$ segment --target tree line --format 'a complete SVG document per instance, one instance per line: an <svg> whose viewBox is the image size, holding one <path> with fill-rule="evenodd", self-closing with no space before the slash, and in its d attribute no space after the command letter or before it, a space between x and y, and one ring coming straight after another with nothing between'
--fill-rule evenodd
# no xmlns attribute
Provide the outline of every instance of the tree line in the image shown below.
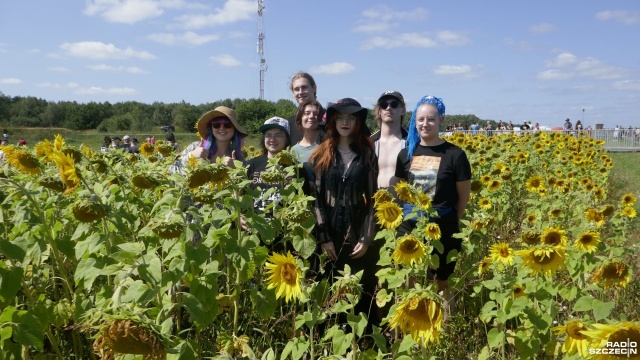
<svg viewBox="0 0 640 360"><path fill-rule="evenodd" d="M195 105L185 102L167 104L160 102L149 104L133 101L113 103L107 102L99 102L79 103L75 101L50 101L30 96L23 97L19 96L11 97L0 92L0 127L47 127L66 128L72 130L84 130L95 129L103 133L129 131L146 132L156 130L161 126L170 125L182 131L194 132L196 122L202 114L219 106L226 106L235 110L242 125L249 133L259 133L258 129L266 119L275 116L288 118L296 114L297 107L291 100L281 99L275 102L257 99L226 99L210 103ZM445 124L458 124L469 125L476 121L484 121L473 115L447 115ZM370 110L367 123L371 130L378 129L374 114ZM406 125L412 113L408 110L405 119Z"/></svg>

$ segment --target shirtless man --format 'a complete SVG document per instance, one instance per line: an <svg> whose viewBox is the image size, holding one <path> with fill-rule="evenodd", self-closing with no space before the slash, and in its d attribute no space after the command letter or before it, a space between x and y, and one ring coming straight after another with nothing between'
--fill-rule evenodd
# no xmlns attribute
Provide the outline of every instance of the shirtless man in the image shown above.
<svg viewBox="0 0 640 360"><path fill-rule="evenodd" d="M401 149L405 147L405 140L408 134L404 128L402 123L406 112L405 103L402 95L396 91L385 91L379 98L374 108L376 119L381 129L370 137L375 141L375 151L378 158L378 167L379 171L378 180L378 188L387 188L395 185L397 180L394 175L395 173L397 156Z"/></svg>

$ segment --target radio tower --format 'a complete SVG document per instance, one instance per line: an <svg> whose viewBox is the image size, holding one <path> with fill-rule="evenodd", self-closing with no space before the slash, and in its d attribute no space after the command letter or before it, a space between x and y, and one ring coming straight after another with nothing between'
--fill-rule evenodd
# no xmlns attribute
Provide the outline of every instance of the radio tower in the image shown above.
<svg viewBox="0 0 640 360"><path fill-rule="evenodd" d="M260 57L260 99L264 101L264 78L267 68L266 62L264 56L264 50L263 41L265 37L263 30L263 21L262 16L264 7L263 4L263 0L258 0L258 40L257 51Z"/></svg>

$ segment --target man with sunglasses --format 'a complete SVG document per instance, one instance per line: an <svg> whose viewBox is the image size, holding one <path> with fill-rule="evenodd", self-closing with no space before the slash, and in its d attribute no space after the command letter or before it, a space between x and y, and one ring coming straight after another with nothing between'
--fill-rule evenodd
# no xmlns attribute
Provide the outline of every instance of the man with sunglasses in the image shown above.
<svg viewBox="0 0 640 360"><path fill-rule="evenodd" d="M403 96L397 91L391 90L383 93L379 98L374 108L375 116L380 129L370 137L375 141L375 150L378 160L378 164L379 174L377 179L379 188L386 188L395 185L395 173L397 156L401 149L406 147L406 138L408 133L404 128L402 123L406 112L405 104Z"/></svg>

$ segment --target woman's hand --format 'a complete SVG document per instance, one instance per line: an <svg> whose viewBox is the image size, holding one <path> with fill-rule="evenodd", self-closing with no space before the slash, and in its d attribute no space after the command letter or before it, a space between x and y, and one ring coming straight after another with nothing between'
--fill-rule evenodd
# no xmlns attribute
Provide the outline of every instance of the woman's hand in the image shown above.
<svg viewBox="0 0 640 360"><path fill-rule="evenodd" d="M200 146L199 146L192 150L190 154L194 157L196 158L200 158L204 159L208 158L209 153L208 150L207 150Z"/></svg>
<svg viewBox="0 0 640 360"><path fill-rule="evenodd" d="M327 256L330 260L335 261L337 260L337 255L335 251L335 247L332 241L327 241L329 242L322 243L321 246L323 251Z"/></svg>
<svg viewBox="0 0 640 360"><path fill-rule="evenodd" d="M241 228L245 231L249 232L250 233L249 227L247 225L244 215L241 215L240 218L240 222Z"/></svg>
<svg viewBox="0 0 640 360"><path fill-rule="evenodd" d="M235 153L235 149L232 153L231 157L225 156L223 159L223 163L227 166L233 168L234 166L234 161L236 160Z"/></svg>
<svg viewBox="0 0 640 360"><path fill-rule="evenodd" d="M356 259L361 257L365 254L368 249L369 245L360 242L354 247L354 251L350 254L351 259Z"/></svg>

